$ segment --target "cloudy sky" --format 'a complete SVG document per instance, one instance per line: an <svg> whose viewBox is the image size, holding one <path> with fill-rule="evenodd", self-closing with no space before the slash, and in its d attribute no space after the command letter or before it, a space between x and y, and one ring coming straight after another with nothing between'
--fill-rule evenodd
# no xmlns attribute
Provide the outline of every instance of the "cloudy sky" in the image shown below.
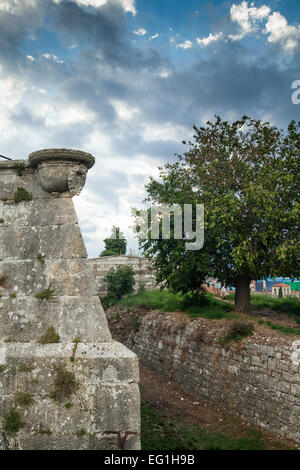
<svg viewBox="0 0 300 470"><path fill-rule="evenodd" d="M300 79L300 2L296 0L271 0L251 2L241 1L163 0L0 0L0 154L16 158L26 158L30 152L43 148L58 147L82 149L96 155L96 164L89 174L86 186L80 197L74 198L89 255L96 258L103 247L102 241L113 224L119 224L125 232L131 223L128 216L131 207L143 201L145 183L150 175L157 175L157 167L175 158L174 153L183 151L182 140L191 136L193 124L201 125L216 114L230 120L241 117L245 113L283 127L292 119L300 119L300 105L291 104L292 82ZM131 240L128 246L136 251L136 242Z"/></svg>

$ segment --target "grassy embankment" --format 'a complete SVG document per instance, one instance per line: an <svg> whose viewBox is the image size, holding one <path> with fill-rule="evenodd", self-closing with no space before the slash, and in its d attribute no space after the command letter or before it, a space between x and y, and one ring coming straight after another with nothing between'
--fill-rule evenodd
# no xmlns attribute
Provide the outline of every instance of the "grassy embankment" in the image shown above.
<svg viewBox="0 0 300 470"><path fill-rule="evenodd" d="M214 320L224 318L229 320L241 317L233 312L234 308L233 303L226 302L217 299L210 294L206 294L205 299L200 305L194 305L190 306L186 297L178 293L174 294L166 290L156 289L152 291L144 291L136 295L132 294L119 300L108 297L103 298L102 301L104 308L114 305L123 305L128 308L136 306L151 310L159 310L163 312L168 312L181 311L187 314L191 318L196 318L201 317ZM300 324L300 304L299 300L292 298L281 298L259 295L251 295L251 304L252 310L260 311L267 308L275 313L293 317L298 324ZM257 323L263 324L272 329L280 331L285 334L291 334L300 336L300 328L294 328L277 324L273 322L252 317ZM232 294L227 299L232 301Z"/></svg>

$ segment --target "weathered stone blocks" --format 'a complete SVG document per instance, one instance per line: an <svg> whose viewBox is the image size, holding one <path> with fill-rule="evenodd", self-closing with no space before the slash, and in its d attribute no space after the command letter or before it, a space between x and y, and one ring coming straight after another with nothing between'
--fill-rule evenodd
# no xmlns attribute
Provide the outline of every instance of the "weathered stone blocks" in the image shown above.
<svg viewBox="0 0 300 470"><path fill-rule="evenodd" d="M138 379L138 364L136 356L120 343L112 341L103 309L99 300L96 280L86 258L86 250L78 224L71 196L80 192L84 184L87 171L94 163L94 157L83 152L56 149L32 153L28 161L0 162L0 405L0 423L10 448L29 449L117 449L121 447L128 449L138 449L140 445L139 431L140 427ZM12 409L17 409L22 426L12 431L5 423ZM23 188L28 198L17 203L14 196L18 188ZM65 394L55 389L68 382L68 378L74 387ZM46 333L46 344L40 344L41 339ZM48 337L49 329L53 334Z"/></svg>

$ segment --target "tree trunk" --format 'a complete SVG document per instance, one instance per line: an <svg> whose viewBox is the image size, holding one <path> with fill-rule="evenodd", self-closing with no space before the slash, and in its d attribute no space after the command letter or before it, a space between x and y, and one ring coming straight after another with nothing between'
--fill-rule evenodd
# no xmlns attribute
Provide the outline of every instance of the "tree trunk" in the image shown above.
<svg viewBox="0 0 300 470"><path fill-rule="evenodd" d="M235 287L236 287L235 298L235 311L239 313L243 313L247 314L251 313L250 300L250 285L251 279L246 275L241 275L236 278Z"/></svg>

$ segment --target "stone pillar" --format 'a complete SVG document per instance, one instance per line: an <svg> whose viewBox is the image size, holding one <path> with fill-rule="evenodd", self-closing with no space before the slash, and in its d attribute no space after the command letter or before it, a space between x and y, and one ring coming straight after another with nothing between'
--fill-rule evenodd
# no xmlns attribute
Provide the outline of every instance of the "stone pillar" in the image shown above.
<svg viewBox="0 0 300 470"><path fill-rule="evenodd" d="M85 183L87 171L95 164L93 155L73 150L52 149L32 153L27 160L0 162L0 419L3 434L0 447L29 449L139 449L140 422L137 357L123 345L112 340L104 312L97 294L97 284L87 260L87 255L71 197L79 194Z"/></svg>

